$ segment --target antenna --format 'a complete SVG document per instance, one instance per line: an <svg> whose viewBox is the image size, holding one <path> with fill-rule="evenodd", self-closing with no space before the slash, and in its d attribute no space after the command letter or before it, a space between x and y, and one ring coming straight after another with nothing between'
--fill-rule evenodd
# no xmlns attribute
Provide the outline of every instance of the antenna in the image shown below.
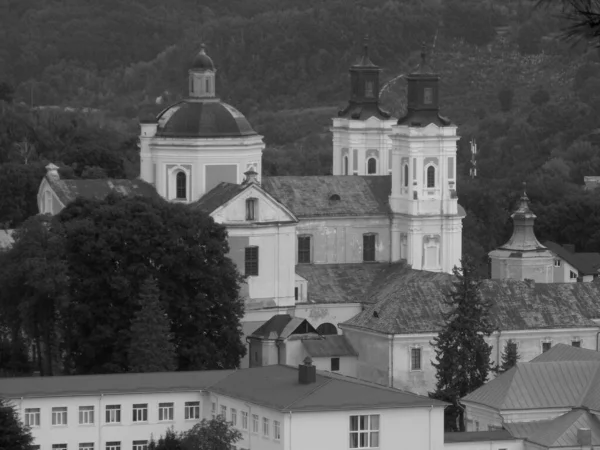
<svg viewBox="0 0 600 450"><path fill-rule="evenodd" d="M471 147L471 154L472 152L471 163L470 174L471 178L477 177L476 158L477 150L477 146L475 138L474 138L470 141Z"/></svg>

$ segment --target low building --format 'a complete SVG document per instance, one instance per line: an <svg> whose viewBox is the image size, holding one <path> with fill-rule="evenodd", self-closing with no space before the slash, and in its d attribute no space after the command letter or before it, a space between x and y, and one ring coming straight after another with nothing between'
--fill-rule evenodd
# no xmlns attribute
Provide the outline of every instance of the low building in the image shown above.
<svg viewBox="0 0 600 450"><path fill-rule="evenodd" d="M236 370L190 372L13 378L2 380L0 395L13 403L23 421L31 427L37 450L76 450L146 450L152 436L157 438L171 426L177 431L188 430L201 420L222 416L241 432L242 438L235 446L240 449L315 449L344 450L356 448L396 449L399 443L416 450L442 450L444 446L443 425L445 403L430 398L329 373L319 372L309 359L298 368L278 365Z"/></svg>
<svg viewBox="0 0 600 450"><path fill-rule="evenodd" d="M554 282L560 282L564 283L571 282L589 282L599 277L600 272L600 253L586 252L575 252L574 245L560 245L547 240L544 244L554 255Z"/></svg>
<svg viewBox="0 0 600 450"><path fill-rule="evenodd" d="M458 432L453 432L445 433L445 450L523 450L523 440L515 437L506 430L494 430L492 431Z"/></svg>

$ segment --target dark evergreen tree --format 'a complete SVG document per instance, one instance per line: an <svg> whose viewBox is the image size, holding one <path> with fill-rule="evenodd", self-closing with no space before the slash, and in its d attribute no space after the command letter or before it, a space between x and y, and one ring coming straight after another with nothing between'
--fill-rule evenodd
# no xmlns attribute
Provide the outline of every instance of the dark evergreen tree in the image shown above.
<svg viewBox="0 0 600 450"><path fill-rule="evenodd" d="M501 365L498 372L503 373L515 366L520 358L518 351L517 343L509 339L505 344L501 358Z"/></svg>
<svg viewBox="0 0 600 450"><path fill-rule="evenodd" d="M139 303L140 309L136 312L131 325L131 340L128 354L129 368L130 372L150 372L171 371L175 370L176 355L170 331L169 319L160 303L160 293L154 279L149 278L140 286Z"/></svg>
<svg viewBox="0 0 600 450"><path fill-rule="evenodd" d="M33 438L29 429L20 420L17 412L11 404L7 400L0 398L0 450L32 450Z"/></svg>
<svg viewBox="0 0 600 450"><path fill-rule="evenodd" d="M432 342L436 355L436 360L433 365L436 369L436 390L429 396L449 402L452 406L446 409L446 427L455 431L464 431L464 409L460 402L461 398L483 385L486 381L490 370L490 356L492 348L484 339L494 331L488 315L491 304L483 300L480 291L480 281L473 263L468 259L462 259L462 268L455 267L453 271L456 280L445 301L449 309L445 316L445 325L437 337Z"/></svg>

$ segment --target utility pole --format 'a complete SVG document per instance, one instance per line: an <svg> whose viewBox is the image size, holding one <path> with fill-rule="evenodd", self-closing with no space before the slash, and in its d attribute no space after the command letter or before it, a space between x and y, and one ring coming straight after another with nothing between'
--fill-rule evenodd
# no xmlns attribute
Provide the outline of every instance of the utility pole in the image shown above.
<svg viewBox="0 0 600 450"><path fill-rule="evenodd" d="M477 150L477 146L475 138L474 138L470 141L471 147L471 151L472 155L471 162L470 174L471 178L477 177L476 158Z"/></svg>

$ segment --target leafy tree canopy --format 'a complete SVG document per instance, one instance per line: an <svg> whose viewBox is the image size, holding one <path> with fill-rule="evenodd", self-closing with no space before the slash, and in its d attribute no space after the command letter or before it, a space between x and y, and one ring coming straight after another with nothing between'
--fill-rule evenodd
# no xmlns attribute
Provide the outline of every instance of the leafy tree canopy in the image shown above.
<svg viewBox="0 0 600 450"><path fill-rule="evenodd" d="M29 429L20 421L19 416L13 405L10 404L7 400L0 398L0 450L32 450L33 438Z"/></svg>

